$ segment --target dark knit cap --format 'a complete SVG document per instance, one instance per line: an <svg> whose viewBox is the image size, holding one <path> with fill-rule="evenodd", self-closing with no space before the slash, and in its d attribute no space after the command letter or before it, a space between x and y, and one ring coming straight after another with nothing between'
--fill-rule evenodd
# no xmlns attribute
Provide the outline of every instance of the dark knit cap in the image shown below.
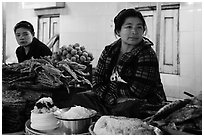
<svg viewBox="0 0 204 137"><path fill-rule="evenodd" d="M17 32L15 31L19 28L25 28L29 30L33 35L34 33L34 29L32 24L26 21L20 21L20 22L16 24L14 28L14 32Z"/></svg>

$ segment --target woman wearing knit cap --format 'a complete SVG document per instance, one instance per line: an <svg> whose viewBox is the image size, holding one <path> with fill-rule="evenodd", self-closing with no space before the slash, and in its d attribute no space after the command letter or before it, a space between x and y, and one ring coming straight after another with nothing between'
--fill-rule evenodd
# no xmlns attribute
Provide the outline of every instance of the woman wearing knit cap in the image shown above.
<svg viewBox="0 0 204 137"><path fill-rule="evenodd" d="M32 24L26 21L21 21L15 25L14 30L15 35L17 42L20 46L16 49L16 55L19 63L32 58L40 58L40 57L52 55L52 53L50 49L43 43L36 38L34 37L35 33Z"/></svg>

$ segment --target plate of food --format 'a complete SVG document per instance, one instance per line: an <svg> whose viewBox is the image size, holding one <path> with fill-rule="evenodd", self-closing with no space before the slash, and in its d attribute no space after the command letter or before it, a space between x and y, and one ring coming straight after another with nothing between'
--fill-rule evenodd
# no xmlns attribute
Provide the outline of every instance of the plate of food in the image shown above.
<svg viewBox="0 0 204 137"><path fill-rule="evenodd" d="M136 118L129 118L121 116L110 116L104 115L106 116L102 116L95 122L94 122L90 125L89 130L90 134L95 135L161 135L163 134L161 130L158 128L148 124L149 123L144 122L140 119Z"/></svg>

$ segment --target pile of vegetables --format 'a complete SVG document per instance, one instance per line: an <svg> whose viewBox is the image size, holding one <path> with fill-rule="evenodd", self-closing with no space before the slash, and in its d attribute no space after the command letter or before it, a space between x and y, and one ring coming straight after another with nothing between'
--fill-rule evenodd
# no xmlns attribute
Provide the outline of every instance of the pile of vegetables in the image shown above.
<svg viewBox="0 0 204 137"><path fill-rule="evenodd" d="M68 59L72 61L73 62L78 62L76 63L87 65L91 63L94 58L93 59L93 55L92 53L87 51L84 46L80 46L80 44L78 43L76 43L72 45L71 44L67 46L68 45L63 45L59 50L59 51L53 53L52 58L51 58L53 63L56 63L63 60Z"/></svg>

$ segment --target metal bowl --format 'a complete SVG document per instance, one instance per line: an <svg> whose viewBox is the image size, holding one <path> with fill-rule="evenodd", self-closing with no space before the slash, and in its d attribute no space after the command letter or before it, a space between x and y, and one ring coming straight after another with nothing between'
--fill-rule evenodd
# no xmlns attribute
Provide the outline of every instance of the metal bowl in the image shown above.
<svg viewBox="0 0 204 137"><path fill-rule="evenodd" d="M73 119L68 119L62 118L60 114L59 113L58 111L56 117L56 118L60 120L60 126L65 132L65 133L70 135L71 134L78 134L87 133L90 125L92 124L92 119L95 117L96 113L94 113L87 118ZM61 114L69 110L71 108L65 108L60 110ZM90 109L89 110L94 112L94 110Z"/></svg>

